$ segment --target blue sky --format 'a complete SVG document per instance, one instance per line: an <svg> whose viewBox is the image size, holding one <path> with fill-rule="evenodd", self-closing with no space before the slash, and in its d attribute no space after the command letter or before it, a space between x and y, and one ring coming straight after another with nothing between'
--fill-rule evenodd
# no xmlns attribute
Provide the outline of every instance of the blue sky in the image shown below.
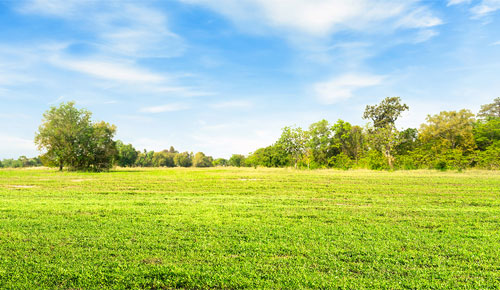
<svg viewBox="0 0 500 290"><path fill-rule="evenodd" d="M160 150L172 145L180 150L201 151L216 157L227 157L234 153L246 154L260 147L270 145L279 137L281 128L288 125L306 126L324 118L332 122L340 118L359 125L367 123L360 118L366 105L378 103L387 96L400 96L411 108L398 122L399 128L418 127L429 113L467 108L474 112L500 95L500 0L394 1L390 0L184 0L146 1L16 0L0 0L0 158L38 155L32 140L45 110L70 99L91 111L95 120L104 120L118 126L117 138L134 145L137 149Z"/></svg>

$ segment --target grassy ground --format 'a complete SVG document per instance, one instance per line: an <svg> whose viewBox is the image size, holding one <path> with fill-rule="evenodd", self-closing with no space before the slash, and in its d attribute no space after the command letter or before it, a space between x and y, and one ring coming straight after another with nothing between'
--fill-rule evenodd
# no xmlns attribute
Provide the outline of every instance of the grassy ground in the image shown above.
<svg viewBox="0 0 500 290"><path fill-rule="evenodd" d="M306 288L474 288L500 288L500 172L476 171L454 172L418 171L385 172L363 171L299 171L283 169L174 169L120 170L102 174L58 172L50 170L0 170L0 289L123 289L274 288L289 289Z"/></svg>

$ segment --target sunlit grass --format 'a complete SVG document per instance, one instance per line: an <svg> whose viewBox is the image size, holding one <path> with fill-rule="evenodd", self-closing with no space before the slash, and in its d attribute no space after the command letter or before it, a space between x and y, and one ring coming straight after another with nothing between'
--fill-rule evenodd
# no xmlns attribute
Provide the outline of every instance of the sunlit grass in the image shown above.
<svg viewBox="0 0 500 290"><path fill-rule="evenodd" d="M0 170L0 289L60 289L225 288L280 288L285 289L308 288L500 288L500 173L493 171L440 172L432 171L400 171L396 172L271 169L226 168L196 169L124 169L101 174L90 173L58 172L51 170Z"/></svg>

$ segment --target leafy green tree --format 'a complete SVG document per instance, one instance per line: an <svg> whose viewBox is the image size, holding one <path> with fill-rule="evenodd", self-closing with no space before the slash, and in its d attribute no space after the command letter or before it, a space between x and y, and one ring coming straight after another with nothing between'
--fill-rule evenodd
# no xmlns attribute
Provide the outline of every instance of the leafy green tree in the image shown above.
<svg viewBox="0 0 500 290"><path fill-rule="evenodd" d="M459 111L444 111L432 116L428 115L426 119L426 123L422 124L420 128L419 135L423 143L427 144L436 153L440 153L448 149L459 149L464 152L471 151L476 147L474 138L473 129L474 121L475 123L474 114L469 110L464 109Z"/></svg>
<svg viewBox="0 0 500 290"><path fill-rule="evenodd" d="M176 166L183 167L191 167L192 165L192 154L191 154L187 152L182 152L184 153L179 153L175 155L174 160Z"/></svg>
<svg viewBox="0 0 500 290"><path fill-rule="evenodd" d="M116 152L116 143L112 140L117 128L104 122L94 123L91 122L91 113L87 110L75 108L73 101L67 103L63 103L58 107L52 107L44 113L42 122L35 137L35 142L40 150L46 151L42 158L48 166L58 166L61 171L64 166L77 170L92 170L99 171L111 168Z"/></svg>
<svg viewBox="0 0 500 290"><path fill-rule="evenodd" d="M136 166L145 167L151 167L155 164L153 164L154 151L147 151L145 148L144 151L139 153L135 164Z"/></svg>
<svg viewBox="0 0 500 290"><path fill-rule="evenodd" d="M363 115L363 119L371 119L374 127L368 130L368 137L371 141L370 144L371 148L379 151L384 155L390 168L393 169L394 157L394 147L398 145L399 140L397 138L399 134L395 126L396 120L401 116L402 112L408 110L409 108L406 104L402 104L400 97L387 97L379 105L367 106Z"/></svg>
<svg viewBox="0 0 500 290"><path fill-rule="evenodd" d="M238 154L233 154L230 158L228 162L229 164L229 166L240 167L245 165L245 159L246 159L244 155Z"/></svg>
<svg viewBox="0 0 500 290"><path fill-rule="evenodd" d="M135 148L130 144L125 145L122 141L117 141L116 145L117 145L118 156L117 157L117 164L122 167L130 167L134 165L137 159L139 154Z"/></svg>
<svg viewBox="0 0 500 290"><path fill-rule="evenodd" d="M209 167L213 166L212 161L213 163L213 158L210 156L206 156L203 152L199 152L195 154L193 160L193 166L196 167Z"/></svg>
<svg viewBox="0 0 500 290"><path fill-rule="evenodd" d="M214 160L213 163L214 166L228 166L228 160L223 158L218 158Z"/></svg>
<svg viewBox="0 0 500 290"><path fill-rule="evenodd" d="M399 133L397 145L396 144L395 149L396 155L406 155L417 148L419 146L418 133L418 129L414 128L407 128Z"/></svg>
<svg viewBox="0 0 500 290"><path fill-rule="evenodd" d="M357 161L359 157L363 148L364 140L364 136L362 127L357 126L353 126L348 122L339 119L332 127L333 136L332 138L333 142L333 146L335 149L335 155L342 153L350 158Z"/></svg>
<svg viewBox="0 0 500 290"><path fill-rule="evenodd" d="M481 109L478 114L478 118L486 119L493 118L500 118L500 98L496 98L493 103L484 105L481 106Z"/></svg>
<svg viewBox="0 0 500 290"><path fill-rule="evenodd" d="M333 134L332 129L328 121L322 119L321 121L311 124L308 131L309 139L306 145L310 152L313 162L319 166L328 166L328 160L335 154L334 150L335 150L333 142Z"/></svg>
<svg viewBox="0 0 500 290"><path fill-rule="evenodd" d="M297 168L298 163L302 158L306 152L308 140L308 132L304 131L299 127L298 128L284 127L282 130L282 134L277 142L290 156L294 163L294 167Z"/></svg>
<svg viewBox="0 0 500 290"><path fill-rule="evenodd" d="M79 164L79 169L89 169L95 171L100 171L109 169L113 166L113 162L117 155L116 142L112 139L116 132L116 126L107 123L102 121L92 125L92 129L90 135L90 142L89 142L83 146L87 148L86 152L87 158L83 158Z"/></svg>
<svg viewBox="0 0 500 290"><path fill-rule="evenodd" d="M405 104L401 104L401 97L387 97L378 105L367 105L363 115L363 119L371 119L375 128L387 128L388 126L393 127L396 121L401 115L403 111L409 110L409 107Z"/></svg>
<svg viewBox="0 0 500 290"><path fill-rule="evenodd" d="M280 167L284 167L290 164L290 159L287 153L280 144L276 144L264 148L260 148L254 152L246 159L246 163L251 166Z"/></svg>
<svg viewBox="0 0 500 290"><path fill-rule="evenodd" d="M487 148L493 145L500 147L500 117L491 117L491 115L488 119L484 119L480 120L474 124L473 132L474 136L478 149L482 151L487 150Z"/></svg>
<svg viewBox="0 0 500 290"><path fill-rule="evenodd" d="M74 106L74 102L62 103L59 107L52 107L44 113L42 122L35 137L35 142L40 150L44 150L47 152L43 155L43 159L50 165L57 165L61 171L64 166L70 166L75 165L75 159L79 155L78 148L81 144L82 135L85 135L91 126L90 113L86 109L79 110Z"/></svg>

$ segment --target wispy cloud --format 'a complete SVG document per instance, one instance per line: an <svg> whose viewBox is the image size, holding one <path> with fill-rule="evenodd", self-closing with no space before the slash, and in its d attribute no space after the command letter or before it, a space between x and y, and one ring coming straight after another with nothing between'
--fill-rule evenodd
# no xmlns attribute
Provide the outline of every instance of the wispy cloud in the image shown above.
<svg viewBox="0 0 500 290"><path fill-rule="evenodd" d="M89 43L100 50L109 52L118 55L137 57L168 57L181 55L184 50L184 44L182 38L169 30L166 15L148 6L144 3L134 2L126 2L122 5L114 1L53 0L28 0L21 3L18 8L21 13L36 14L61 18L69 22L78 23L84 30L91 31L96 35L95 41Z"/></svg>
<svg viewBox="0 0 500 290"><path fill-rule="evenodd" d="M104 79L119 81L142 83L161 82L166 79L160 75L152 73L125 63L116 63L102 61L84 60L60 59L54 59L52 62L62 68L68 69L87 74L96 77Z"/></svg>
<svg viewBox="0 0 500 290"><path fill-rule="evenodd" d="M373 75L347 74L332 79L328 81L316 83L313 88L317 98L321 103L331 104L351 98L355 92L359 89L374 86L381 84L384 78L383 76Z"/></svg>
<svg viewBox="0 0 500 290"><path fill-rule="evenodd" d="M500 9L500 0L482 0L479 4L471 8L471 12L477 17L482 17L494 12Z"/></svg>
<svg viewBox="0 0 500 290"><path fill-rule="evenodd" d="M253 103L249 101L245 100L234 100L236 101L231 101L215 103L211 105L212 108L217 109L239 108L249 108L253 107Z"/></svg>
<svg viewBox="0 0 500 290"><path fill-rule="evenodd" d="M208 7L228 17L244 29L251 30L262 24L280 31L284 30L290 32L289 36L298 33L318 37L327 36L337 31L346 30L369 30L374 26L384 23L386 28L393 29L400 27L418 28L435 26L441 24L441 20L432 14L432 12L415 0L405 1L380 0L376 1L354 0L349 1L341 0L319 0L315 1L305 0L290 0L286 1L280 0L244 0L240 1L224 0L181 0L187 3L198 4Z"/></svg>
<svg viewBox="0 0 500 290"><path fill-rule="evenodd" d="M458 4L469 3L472 1L470 0L449 0L447 6L458 5Z"/></svg>
<svg viewBox="0 0 500 290"><path fill-rule="evenodd" d="M156 106L145 107L140 109L141 112L146 113L156 113L171 112L185 110L190 108L187 104L177 103L171 103L173 104L168 104Z"/></svg>

